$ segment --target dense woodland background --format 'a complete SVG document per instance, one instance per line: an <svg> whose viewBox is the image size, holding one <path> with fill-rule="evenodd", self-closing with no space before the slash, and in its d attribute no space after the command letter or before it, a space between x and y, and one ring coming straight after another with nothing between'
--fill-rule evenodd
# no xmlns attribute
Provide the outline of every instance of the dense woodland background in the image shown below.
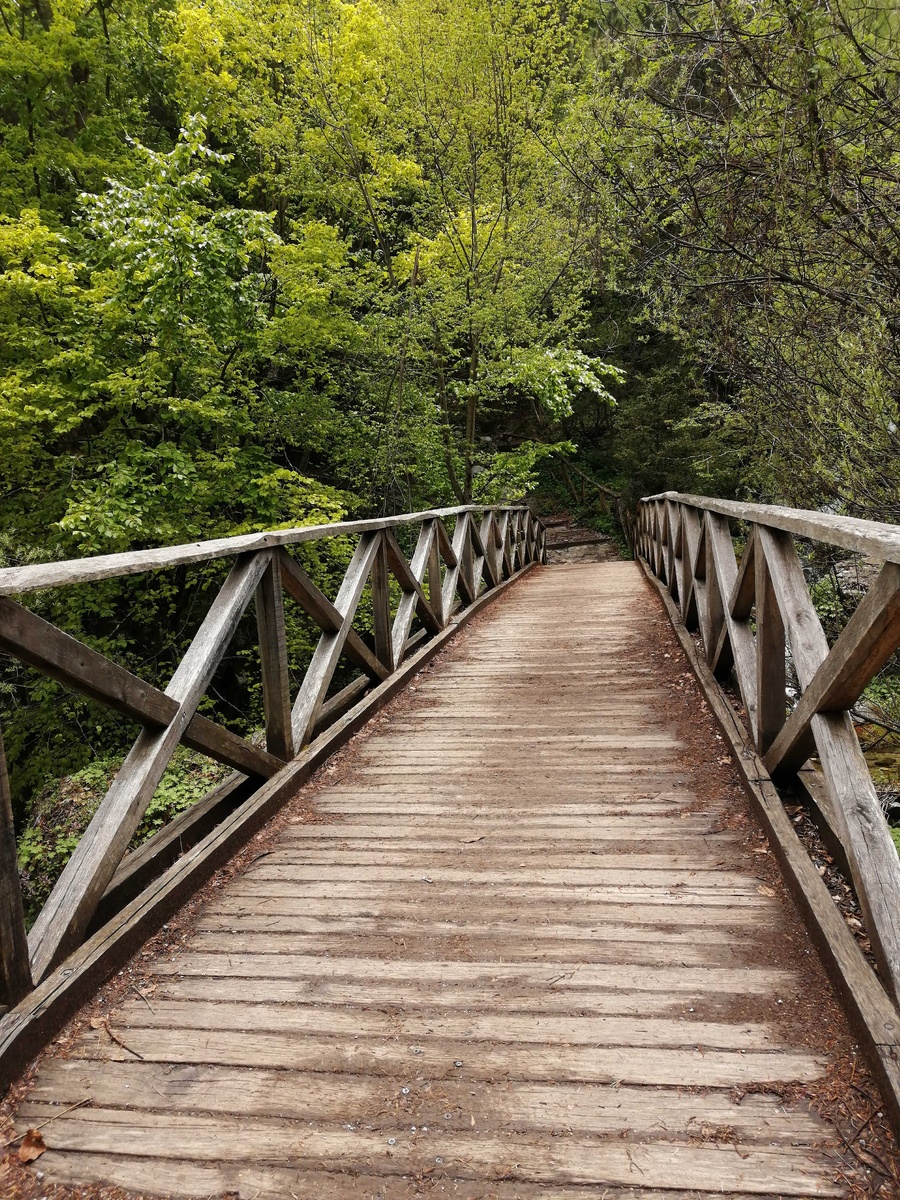
<svg viewBox="0 0 900 1200"><path fill-rule="evenodd" d="M8 565L455 502L507 500L552 487L558 464L567 459L629 498L667 487L835 510L882 520L900 521L900 17L892 0L355 0L0 0L0 564ZM130 726L8 663L0 674L6 739L20 816L30 811L22 861L66 856L84 814L42 826L34 815L48 781L86 767L62 798L72 813L115 768ZM41 612L147 677L165 682L201 617L215 573L203 568L61 590L33 598ZM253 729L261 712L251 629L209 699L218 719ZM307 566L325 586L347 558L341 546L307 553ZM290 632L299 671L313 634L298 622ZM184 779L209 767L189 762L169 786L185 804Z"/></svg>

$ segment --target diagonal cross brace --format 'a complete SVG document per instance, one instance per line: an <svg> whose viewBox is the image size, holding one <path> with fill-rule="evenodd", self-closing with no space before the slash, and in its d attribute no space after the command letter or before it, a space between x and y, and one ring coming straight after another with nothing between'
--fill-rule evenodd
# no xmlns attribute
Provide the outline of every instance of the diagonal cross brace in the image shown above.
<svg viewBox="0 0 900 1200"><path fill-rule="evenodd" d="M387 548L388 563L403 592L393 624L392 637L394 662L398 664L402 661L413 616L416 612L427 629L435 635L443 628L439 613L435 613L424 591L423 580L432 558L432 549L437 535L434 522L427 522L422 524L416 547L408 565L392 532L388 530L385 535Z"/></svg>
<svg viewBox="0 0 900 1200"><path fill-rule="evenodd" d="M325 633L339 632L344 624L344 618L335 606L312 581L295 561L283 550L277 551L284 589ZM351 627L346 634L344 653L361 667L374 682L379 682L387 677L389 671L376 657L357 633Z"/></svg>
<svg viewBox="0 0 900 1200"><path fill-rule="evenodd" d="M32 972L38 982L79 942L105 890L117 868L176 749L201 700L245 610L271 558L271 550L238 558L164 693L179 705L175 715L165 728L141 732L48 899L29 936Z"/></svg>
<svg viewBox="0 0 900 1200"><path fill-rule="evenodd" d="M294 745L299 750L310 740L320 710L341 655L351 632L351 624L380 546L382 534L367 533L361 536L333 606L341 621L339 629L323 631L305 676L293 708L292 719Z"/></svg>
<svg viewBox="0 0 900 1200"><path fill-rule="evenodd" d="M812 718L818 713L850 710L869 683L900 645L900 565L886 562L879 576L850 619L829 653L805 688L797 705L765 757L766 766L771 774L798 770L815 749L811 729Z"/></svg>
<svg viewBox="0 0 900 1200"><path fill-rule="evenodd" d="M837 826L836 832L847 854L850 870L885 987L896 1000L900 997L900 863L854 728L848 712L819 713L811 717L810 725ZM800 685L807 691L830 656L827 641L809 595L803 572L790 534L762 527L758 529L757 554L763 557L791 649Z"/></svg>

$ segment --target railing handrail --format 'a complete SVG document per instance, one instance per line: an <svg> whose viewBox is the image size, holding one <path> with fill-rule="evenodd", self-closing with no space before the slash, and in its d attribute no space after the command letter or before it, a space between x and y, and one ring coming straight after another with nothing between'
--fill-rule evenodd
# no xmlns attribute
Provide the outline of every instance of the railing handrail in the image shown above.
<svg viewBox="0 0 900 1200"><path fill-rule="evenodd" d="M428 520L448 518L470 512L523 511L528 506L495 504L448 507L384 517L278 529L196 542L4 568L0 569L0 596L22 594L39 589L94 581L239 555L243 553L314 541L329 537L375 532Z"/></svg>
<svg viewBox="0 0 900 1200"><path fill-rule="evenodd" d="M803 537L816 540L854 552L867 554L881 561L900 563L900 525L808 510L772 505L738 502L671 491L641 498L641 504L656 501L668 501L719 514L735 519L764 525Z"/></svg>

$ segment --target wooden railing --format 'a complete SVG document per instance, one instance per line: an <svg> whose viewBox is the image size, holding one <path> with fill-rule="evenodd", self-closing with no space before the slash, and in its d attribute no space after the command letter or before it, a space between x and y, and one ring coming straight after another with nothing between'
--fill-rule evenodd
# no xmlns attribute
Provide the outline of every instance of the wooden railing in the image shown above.
<svg viewBox="0 0 900 1200"><path fill-rule="evenodd" d="M311 769L348 734L423 662L487 596L544 556L544 530L527 508L466 506L388 518L269 532L186 545L0 570L0 648L38 671L138 722L144 727L26 938L8 781L0 745L0 1003L16 1005L81 945L100 918L112 920L129 904L132 927L147 930L146 915L157 899L140 900L148 885L204 836L208 852L237 844L235 825L264 811L264 801L285 797L303 781L297 764ZM227 558L234 562L197 633L164 692L10 599L32 591ZM266 724L265 748L198 714L198 707L248 605L255 600ZM132 854L125 854L162 776L180 742L236 769L236 773ZM334 600L324 595L285 548L336 536L357 538L354 553ZM283 600L285 592L322 631L293 703L290 694ZM366 584L370 585L374 633L368 641L352 627ZM328 699L329 686L342 656L360 668L359 677ZM409 561L401 549L397 531L411 527L416 544ZM173 890L156 886L155 896L171 899ZM83 955L69 975L87 969ZM410 637L416 615L422 628ZM226 834L215 828L230 819Z"/></svg>
<svg viewBox="0 0 900 1200"><path fill-rule="evenodd" d="M808 511L726 501L667 492L642 501L630 531L633 549L669 592L687 629L699 631L704 657L716 678L734 681L742 703L748 736L771 779L796 789L813 808L838 847L856 891L883 986L895 1004L900 998L900 862L849 712L866 687L900 646L900 527ZM881 565L877 577L830 648L815 609L793 537L866 555ZM735 522L743 545L737 560L730 522ZM789 702L789 668L796 676L798 696Z"/></svg>

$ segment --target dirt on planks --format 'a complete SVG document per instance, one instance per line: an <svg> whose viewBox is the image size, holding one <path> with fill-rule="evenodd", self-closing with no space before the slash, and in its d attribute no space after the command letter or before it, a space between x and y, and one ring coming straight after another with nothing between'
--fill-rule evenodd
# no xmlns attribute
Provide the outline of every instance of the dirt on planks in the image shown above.
<svg viewBox="0 0 900 1200"><path fill-rule="evenodd" d="M845 1181L850 1197L873 1196L893 1200L900 1196L900 1149L887 1119L880 1092L783 878L774 854L752 810L733 759L657 595L646 582L647 605L654 611L654 638L647 640L641 653L666 681L667 702L660 718L675 726L684 745L681 760L685 782L697 799L682 812L721 809L718 827L740 833L744 868L751 861L761 894L778 898L786 919L776 931L759 931L759 964L798 972L804 983L795 995L782 997L765 1018L784 1032L785 1040L828 1056L831 1064L823 1079L810 1086L776 1081L751 1089L779 1095L787 1105L807 1106L835 1125L839 1136L830 1146L840 1164L846 1168ZM759 1017L757 998L729 1006L728 1018ZM734 1090L738 1101L751 1090Z"/></svg>

